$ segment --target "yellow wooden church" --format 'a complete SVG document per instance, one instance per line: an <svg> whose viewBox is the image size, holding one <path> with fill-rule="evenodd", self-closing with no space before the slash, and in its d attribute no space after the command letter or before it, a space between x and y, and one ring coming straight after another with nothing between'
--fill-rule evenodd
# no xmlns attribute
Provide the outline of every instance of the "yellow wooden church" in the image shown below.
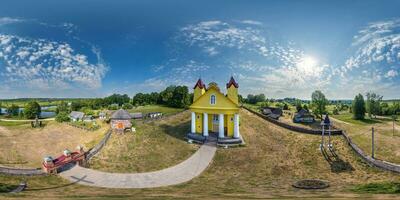
<svg viewBox="0 0 400 200"><path fill-rule="evenodd" d="M187 135L189 139L195 139L205 140L211 133L217 135L219 144L225 144L241 143L242 141L239 128L239 110L240 108L238 98L238 91L239 85L232 76L230 80L226 85L227 94L224 95L216 83L212 82L207 87L200 78L194 86L194 96L192 105L189 107L191 112L191 133Z"/></svg>

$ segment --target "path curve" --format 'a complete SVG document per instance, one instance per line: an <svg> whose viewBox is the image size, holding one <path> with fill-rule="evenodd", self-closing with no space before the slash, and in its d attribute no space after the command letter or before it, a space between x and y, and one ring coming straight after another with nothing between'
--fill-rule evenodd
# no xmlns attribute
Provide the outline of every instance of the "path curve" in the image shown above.
<svg viewBox="0 0 400 200"><path fill-rule="evenodd" d="M69 181L84 185L91 186L109 188L150 188L174 185L189 181L202 173L210 164L215 154L217 148L215 139L202 145L191 157L177 165L172 167L157 171L142 173L109 173L81 167L77 165L59 174L62 177L69 180Z"/></svg>

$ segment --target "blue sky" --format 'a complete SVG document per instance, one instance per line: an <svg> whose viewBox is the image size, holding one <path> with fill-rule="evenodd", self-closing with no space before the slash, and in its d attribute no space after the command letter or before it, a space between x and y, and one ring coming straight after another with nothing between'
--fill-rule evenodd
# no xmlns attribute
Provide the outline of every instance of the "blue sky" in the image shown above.
<svg viewBox="0 0 400 200"><path fill-rule="evenodd" d="M183 84L192 87L200 75L206 83L214 81L223 86L232 74L240 85L240 93L244 95L251 93L265 93L268 98L295 97L309 99L313 90L320 89L331 99L352 99L358 93L373 91L383 95L385 99L400 98L400 1L211 1L80 1L76 0L62 1L34 1L4 0L0 9L0 98L31 97L100 97L115 93L125 93L132 95L138 92L158 91L172 84Z"/></svg>

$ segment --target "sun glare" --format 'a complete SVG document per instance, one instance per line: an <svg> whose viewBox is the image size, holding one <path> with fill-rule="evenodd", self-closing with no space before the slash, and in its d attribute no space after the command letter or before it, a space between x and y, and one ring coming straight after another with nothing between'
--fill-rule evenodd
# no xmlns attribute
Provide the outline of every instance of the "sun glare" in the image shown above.
<svg viewBox="0 0 400 200"><path fill-rule="evenodd" d="M301 59L300 59L296 66L297 66L298 69L308 74L311 73L313 73L315 67L317 67L318 62L314 57L310 56L305 56Z"/></svg>

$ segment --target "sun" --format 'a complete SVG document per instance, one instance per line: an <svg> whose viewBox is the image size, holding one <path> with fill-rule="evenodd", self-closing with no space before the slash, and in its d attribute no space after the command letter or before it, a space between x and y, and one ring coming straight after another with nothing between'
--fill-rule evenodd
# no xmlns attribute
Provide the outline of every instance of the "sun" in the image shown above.
<svg viewBox="0 0 400 200"><path fill-rule="evenodd" d="M299 70L307 74L312 74L317 66L318 62L318 60L311 56L304 56L297 62L296 66Z"/></svg>

